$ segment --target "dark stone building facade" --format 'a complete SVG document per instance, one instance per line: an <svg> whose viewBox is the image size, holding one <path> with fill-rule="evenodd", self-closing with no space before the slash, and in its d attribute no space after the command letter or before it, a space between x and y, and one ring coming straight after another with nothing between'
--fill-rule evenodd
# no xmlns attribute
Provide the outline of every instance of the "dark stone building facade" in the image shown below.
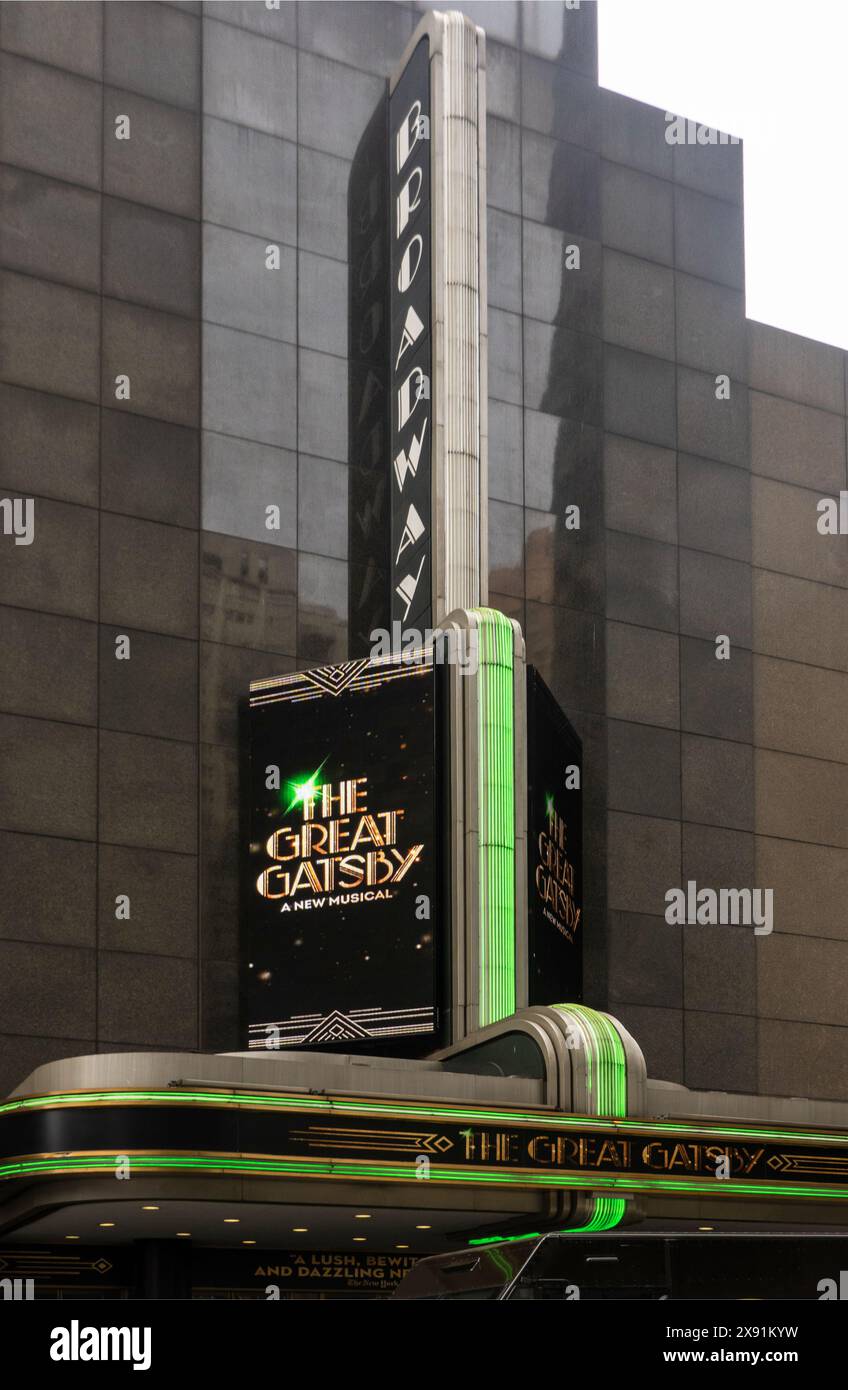
<svg viewBox="0 0 848 1390"><path fill-rule="evenodd" d="M4 1094L42 1061L96 1051L238 1047L238 702L251 679L343 659L348 653L348 187L353 154L422 10L415 5L356 3L4 3L0 7L0 286L0 490L35 501L34 543L0 537L0 1083ZM490 603L522 621L529 653L586 742L587 1003L618 1015L643 1046L651 1075L699 1087L839 1099L848 1075L848 548L816 531L817 500L846 488L846 353L745 319L741 145L669 145L664 112L598 88L595 6L504 2L463 7L488 34ZM702 886L774 889L774 932L665 924L665 892L693 878ZM730 638L730 660L716 661L716 636ZM716 376L730 378L729 400L716 398ZM279 507L279 530L266 529L266 507ZM580 506L580 530L565 526L571 505Z"/></svg>

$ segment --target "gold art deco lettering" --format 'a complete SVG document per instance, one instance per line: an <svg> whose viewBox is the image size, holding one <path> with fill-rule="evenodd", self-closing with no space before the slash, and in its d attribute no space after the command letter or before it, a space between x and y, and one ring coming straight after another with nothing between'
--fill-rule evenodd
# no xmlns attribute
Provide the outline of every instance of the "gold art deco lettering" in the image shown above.
<svg viewBox="0 0 848 1390"><path fill-rule="evenodd" d="M535 882L538 895L545 905L546 914L560 932L571 942L580 920L581 910L574 902L574 865L566 856L566 826L564 820L555 811L552 798L548 798L547 809L547 830L540 831L537 842L537 864L535 872Z"/></svg>
<svg viewBox="0 0 848 1390"><path fill-rule="evenodd" d="M766 1152L762 1147L701 1141L680 1142L668 1139L623 1138L600 1135L567 1135L552 1133L521 1134L514 1131L470 1129L462 1131L465 1161L472 1164L534 1166L553 1169L570 1169L628 1173L641 1172L683 1175L687 1174L714 1175L719 1159L729 1158L731 1172L737 1177L752 1176Z"/></svg>
<svg viewBox="0 0 848 1390"><path fill-rule="evenodd" d="M366 777L313 787L299 802L300 822L276 830L266 842L266 852L273 863L261 872L256 881L257 892L264 898L286 900L298 900L298 895L338 894L329 904L334 905L356 890L377 890L363 892L357 900L371 901L392 896L389 886L399 885L422 854L423 842L402 848L397 842L404 809L368 811Z"/></svg>
<svg viewBox="0 0 848 1390"><path fill-rule="evenodd" d="M551 1167L569 1167L624 1170L631 1166L631 1141L605 1138L537 1135L528 1142L528 1155L532 1162Z"/></svg>
<svg viewBox="0 0 848 1390"><path fill-rule="evenodd" d="M765 1151L761 1148L755 1149L739 1145L722 1146L718 1144L652 1142L645 1145L641 1155L644 1166L652 1170L667 1172L713 1173L717 1162L725 1157L729 1159L731 1172L736 1175L748 1175L753 1171Z"/></svg>

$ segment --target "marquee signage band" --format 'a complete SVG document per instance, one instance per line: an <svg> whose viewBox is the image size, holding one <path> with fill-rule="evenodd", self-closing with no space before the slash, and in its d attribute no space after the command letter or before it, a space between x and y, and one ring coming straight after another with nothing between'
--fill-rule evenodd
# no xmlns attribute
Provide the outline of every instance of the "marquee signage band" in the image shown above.
<svg viewBox="0 0 848 1390"><path fill-rule="evenodd" d="M429 1161L429 1182L436 1184L606 1191L830 1200L848 1200L848 1134L837 1131L713 1122L596 1118L551 1112L369 1097L178 1089L160 1091L85 1092L18 1098L0 1106L0 1181L65 1175L114 1175L117 1154L129 1155L135 1171L417 1183L421 1156ZM729 1166L727 1179L716 1171Z"/></svg>
<svg viewBox="0 0 848 1390"><path fill-rule="evenodd" d="M288 1251L264 1250L260 1254L237 1251L204 1250L194 1256L199 1267L194 1279L196 1285L208 1287L260 1287L263 1291L269 1282L283 1289L299 1288L321 1292L340 1291L387 1292L393 1290L416 1263L416 1257L396 1252L334 1252L297 1249Z"/></svg>
<svg viewBox="0 0 848 1390"><path fill-rule="evenodd" d="M191 1287L196 1291L254 1289L264 1294L270 1281L281 1289L301 1288L339 1291L390 1292L416 1263L416 1256L395 1252L362 1252L265 1248L252 1251L193 1246L191 1250ZM73 1287L82 1294L93 1288L133 1288L137 1278L135 1252L132 1246L50 1247L39 1245L36 1250L18 1246L0 1247L0 1269L4 1278L37 1278L39 1290Z"/></svg>
<svg viewBox="0 0 848 1390"><path fill-rule="evenodd" d="M250 713L251 825L245 888L248 1045L252 1048L380 1041L411 1035L429 1037L432 1047L439 1024L440 866L436 822L439 783L436 742L436 672L430 652L418 652L414 663L391 658L364 659L251 684Z"/></svg>

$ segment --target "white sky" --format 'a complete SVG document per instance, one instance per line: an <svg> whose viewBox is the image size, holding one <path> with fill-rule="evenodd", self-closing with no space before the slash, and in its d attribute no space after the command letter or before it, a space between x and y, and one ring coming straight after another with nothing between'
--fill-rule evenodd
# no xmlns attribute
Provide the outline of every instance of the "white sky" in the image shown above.
<svg viewBox="0 0 848 1390"><path fill-rule="evenodd" d="M848 349L848 2L842 0L627 0L599 0L600 82L605 87L743 137L747 313L752 318Z"/></svg>

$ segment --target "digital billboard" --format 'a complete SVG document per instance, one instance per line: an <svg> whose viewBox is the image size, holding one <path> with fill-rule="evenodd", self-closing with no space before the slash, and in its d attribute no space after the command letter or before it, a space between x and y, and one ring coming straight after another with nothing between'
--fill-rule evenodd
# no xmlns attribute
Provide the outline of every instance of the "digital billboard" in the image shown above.
<svg viewBox="0 0 848 1390"><path fill-rule="evenodd" d="M377 1044L405 1038L437 1046L440 1017L440 884L437 671L428 652L410 656L367 659L252 683L249 702L249 767L250 823L244 895L248 1048Z"/></svg>
<svg viewBox="0 0 848 1390"><path fill-rule="evenodd" d="M583 889L582 878L582 743L536 669L527 667L528 862L529 1004L550 1004L582 1002Z"/></svg>

